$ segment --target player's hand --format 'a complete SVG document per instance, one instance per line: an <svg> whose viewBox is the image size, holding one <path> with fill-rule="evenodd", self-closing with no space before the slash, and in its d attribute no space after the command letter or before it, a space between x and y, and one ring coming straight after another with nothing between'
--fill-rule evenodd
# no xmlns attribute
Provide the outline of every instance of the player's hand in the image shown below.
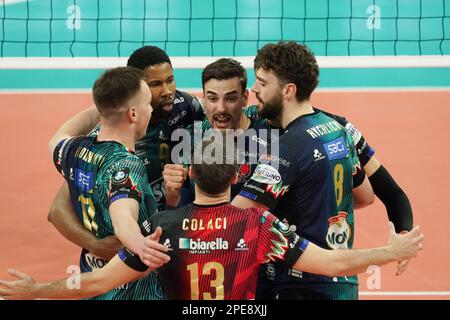
<svg viewBox="0 0 450 320"><path fill-rule="evenodd" d="M160 238L162 233L162 227L157 227L154 233L145 238L145 245L141 259L146 265L153 269L159 268L170 260L170 256L164 253L169 252L169 248L164 245L159 243Z"/></svg>
<svg viewBox="0 0 450 320"><path fill-rule="evenodd" d="M398 276L402 274L406 269L410 260L411 259L407 259L407 260L398 261L396 276Z"/></svg>
<svg viewBox="0 0 450 320"><path fill-rule="evenodd" d="M25 273L23 273L13 269L8 270L8 272L11 275L17 278L19 280L8 281L4 280L0 280L0 297L9 300L28 300L36 298L36 282L32 277Z"/></svg>
<svg viewBox="0 0 450 320"><path fill-rule="evenodd" d="M389 247L392 251L396 260L399 261L407 260L417 256L419 251L423 249L422 243L424 238L423 234L420 231L420 227L418 226L414 227L411 231L404 234L396 234L394 226L391 221L389 224Z"/></svg>
<svg viewBox="0 0 450 320"><path fill-rule="evenodd" d="M187 178L188 172L187 168L180 164L166 164L162 173L164 181L164 188L166 195L166 204L175 208L178 204L180 199L180 190Z"/></svg>
<svg viewBox="0 0 450 320"><path fill-rule="evenodd" d="M406 260L398 261L396 276L398 276L402 274L407 268L409 261L409 259ZM408 232L409 231L405 231L407 230L400 232L400 234L404 234Z"/></svg>
<svg viewBox="0 0 450 320"><path fill-rule="evenodd" d="M113 235L111 235L101 239L96 239L89 249L91 253L95 255L108 261L114 257L117 253L123 246L123 245L117 237Z"/></svg>

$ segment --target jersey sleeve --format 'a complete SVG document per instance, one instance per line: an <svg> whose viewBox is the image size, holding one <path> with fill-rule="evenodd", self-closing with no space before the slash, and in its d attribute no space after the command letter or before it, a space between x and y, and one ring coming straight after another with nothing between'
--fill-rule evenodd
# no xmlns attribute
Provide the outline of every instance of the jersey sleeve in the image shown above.
<svg viewBox="0 0 450 320"><path fill-rule="evenodd" d="M367 142L361 132L349 122L345 123L347 124L342 124L350 135L351 135L357 154L358 157L362 166L364 167L373 155L374 155L375 151Z"/></svg>
<svg viewBox="0 0 450 320"><path fill-rule="evenodd" d="M344 117L329 113L319 109L313 108L334 119L343 126L350 135L351 136L361 164L363 168L374 154L375 150L368 144L363 135L357 128Z"/></svg>
<svg viewBox="0 0 450 320"><path fill-rule="evenodd" d="M347 131L344 131L346 139L347 146L349 150L349 157L351 161L352 171L353 184L353 188L360 186L363 182L365 178L365 172L361 164L351 136L350 135Z"/></svg>
<svg viewBox="0 0 450 320"><path fill-rule="evenodd" d="M53 162L58 172L64 177L66 177L68 173L66 172L64 162L66 160L70 150L74 143L76 139L77 138L73 137L71 138L63 139L58 143L53 152Z"/></svg>
<svg viewBox="0 0 450 320"><path fill-rule="evenodd" d="M240 192L239 195L258 202L264 205L270 209L274 208L278 201L284 194L288 192L291 185L297 178L298 180L299 171L296 166L295 153L289 151L288 146L285 144L280 143L279 148L279 156L277 156L266 154L261 155L257 166L252 176L246 183Z"/></svg>
<svg viewBox="0 0 450 320"><path fill-rule="evenodd" d="M114 201L125 198L132 198L139 202L142 200L142 191L144 187L144 183L147 183L147 177L145 168L143 164L137 157L135 158L129 157L114 164L113 164L110 170L111 171L109 189L109 202L110 206Z"/></svg>
<svg viewBox="0 0 450 320"><path fill-rule="evenodd" d="M289 229L290 228L269 212L265 211L261 216L260 225L260 229L257 247L257 258L259 263L266 263L272 261L283 261L289 267L293 266L306 249L309 243L309 241L301 237Z"/></svg>

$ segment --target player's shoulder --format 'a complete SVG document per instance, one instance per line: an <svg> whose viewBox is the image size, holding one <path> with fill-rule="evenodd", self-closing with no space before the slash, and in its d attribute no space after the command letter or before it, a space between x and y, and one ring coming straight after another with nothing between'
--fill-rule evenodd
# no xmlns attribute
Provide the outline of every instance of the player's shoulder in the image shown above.
<svg viewBox="0 0 450 320"><path fill-rule="evenodd" d="M243 114L250 118L256 119L260 119L260 117L258 113L258 110L256 105L247 105L249 106L245 106L242 110Z"/></svg>
<svg viewBox="0 0 450 320"><path fill-rule="evenodd" d="M67 157L74 154L79 147L85 147L86 151L87 152L94 141L96 137L76 136L74 137L70 137L63 139L59 141L54 150L54 155L61 159L62 158Z"/></svg>
<svg viewBox="0 0 450 320"><path fill-rule="evenodd" d="M131 152L126 149L122 149L118 148L115 153L111 155L106 168L107 172L114 176L115 172L124 172L130 175L136 175L140 176L145 174L146 170L144 163L140 159L137 155Z"/></svg>
<svg viewBox="0 0 450 320"><path fill-rule="evenodd" d="M319 112L320 112L326 116L335 120L341 124L341 125L346 126L344 125L348 122L346 118L343 116L331 113L322 109L317 107L313 107L314 111Z"/></svg>
<svg viewBox="0 0 450 320"><path fill-rule="evenodd" d="M195 109L201 106L201 103L199 99L194 95L185 91L176 90L174 100L174 105L178 105L188 107Z"/></svg>

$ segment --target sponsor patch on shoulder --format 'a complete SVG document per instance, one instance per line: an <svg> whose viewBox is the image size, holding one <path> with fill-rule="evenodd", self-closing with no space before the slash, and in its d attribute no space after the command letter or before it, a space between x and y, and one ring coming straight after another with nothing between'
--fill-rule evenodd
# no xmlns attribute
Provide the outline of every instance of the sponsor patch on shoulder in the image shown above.
<svg viewBox="0 0 450 320"><path fill-rule="evenodd" d="M347 157L348 151L345 141L343 137L339 137L339 138L324 144L323 145L326 152L329 160L341 159Z"/></svg>
<svg viewBox="0 0 450 320"><path fill-rule="evenodd" d="M126 168L122 169L120 169L113 172L112 177L112 182L115 184L121 184L125 182L128 179L129 175L129 170Z"/></svg>
<svg viewBox="0 0 450 320"><path fill-rule="evenodd" d="M274 222L274 225L278 227L281 231L285 233L289 231L289 226L278 219L277 218Z"/></svg>
<svg viewBox="0 0 450 320"><path fill-rule="evenodd" d="M273 185L277 184L281 182L281 176L277 170L271 166L266 164L259 164L255 170L255 171L251 179L260 183L266 184Z"/></svg>
<svg viewBox="0 0 450 320"><path fill-rule="evenodd" d="M360 141L362 135L360 131L349 122L345 125L345 129L349 132L352 137L353 141L355 145Z"/></svg>

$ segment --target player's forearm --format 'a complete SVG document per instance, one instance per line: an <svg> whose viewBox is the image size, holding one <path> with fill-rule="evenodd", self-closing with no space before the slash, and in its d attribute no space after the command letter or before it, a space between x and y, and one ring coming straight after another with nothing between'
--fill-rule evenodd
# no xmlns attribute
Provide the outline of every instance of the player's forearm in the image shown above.
<svg viewBox="0 0 450 320"><path fill-rule="evenodd" d="M328 266L327 274L331 276L349 276L364 272L366 271L368 266L373 265L380 266L396 260L398 258L389 246L370 249L337 250L326 251L330 255L330 259L326 265Z"/></svg>
<svg viewBox="0 0 450 320"><path fill-rule="evenodd" d="M51 139L49 143L49 150L51 154L53 154L53 150L60 141L65 138L74 136L85 135L89 133L98 123L100 120L100 115L95 107L91 107L77 114L70 119L61 126Z"/></svg>
<svg viewBox="0 0 450 320"><path fill-rule="evenodd" d="M166 192L166 206L171 207L173 208L178 207L181 198L179 189L178 191L174 191Z"/></svg>
<svg viewBox="0 0 450 320"><path fill-rule="evenodd" d="M100 115L98 111L95 106L94 106L82 111L74 116L62 125L59 130L64 133L71 136L84 135L88 134L98 124L100 120Z"/></svg>
<svg viewBox="0 0 450 320"><path fill-rule="evenodd" d="M126 247L135 253L139 255L143 255L143 250L145 246L144 243L145 238L142 234L137 222L132 216L128 215L123 215L114 222L115 235L122 243Z"/></svg>
<svg viewBox="0 0 450 320"><path fill-rule="evenodd" d="M380 166L377 171L372 174L369 178L376 196L382 201L386 208L389 220L393 222L395 226L396 232L407 231L411 230L413 225L413 214L410 202L407 196L386 169L382 166Z"/></svg>
<svg viewBox="0 0 450 320"><path fill-rule="evenodd" d="M110 290L115 286L98 278L95 272L91 272L89 273L84 273L80 275L73 276L73 278L64 279L47 283L36 283L31 290L34 298L55 299L77 299L94 297Z"/></svg>

